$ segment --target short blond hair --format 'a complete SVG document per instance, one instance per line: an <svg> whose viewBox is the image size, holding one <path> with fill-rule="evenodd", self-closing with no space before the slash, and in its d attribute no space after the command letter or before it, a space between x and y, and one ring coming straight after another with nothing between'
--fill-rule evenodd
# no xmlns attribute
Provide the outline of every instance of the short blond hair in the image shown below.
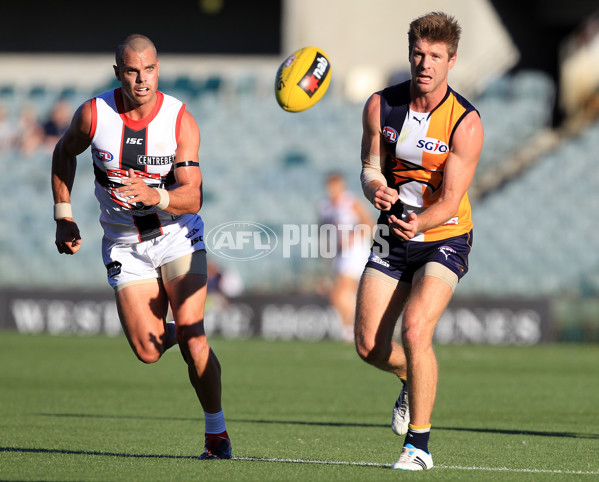
<svg viewBox="0 0 599 482"><path fill-rule="evenodd" d="M454 56L457 52L462 29L455 18L443 12L432 12L417 18L410 23L410 27L408 32L409 48L409 54L411 55L414 43L418 40L426 40L432 42L441 42L446 44L450 59Z"/></svg>

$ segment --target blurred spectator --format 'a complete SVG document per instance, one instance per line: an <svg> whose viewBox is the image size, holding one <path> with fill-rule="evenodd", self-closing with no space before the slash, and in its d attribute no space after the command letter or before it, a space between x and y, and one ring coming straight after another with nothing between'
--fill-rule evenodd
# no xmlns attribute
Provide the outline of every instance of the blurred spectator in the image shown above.
<svg viewBox="0 0 599 482"><path fill-rule="evenodd" d="M327 241L335 241L335 245L327 247L334 250L335 255L333 259L332 269L333 281L329 294L330 303L337 311L343 324L343 337L344 341L353 343L354 335L354 320L357 290L360 277L368 259L374 221L365 203L347 189L345 180L341 174L333 173L326 178L326 187L327 197L319 204L319 221L322 229L332 236Z"/></svg>
<svg viewBox="0 0 599 482"><path fill-rule="evenodd" d="M5 106L0 104L0 150L5 151L15 146L16 138L16 131L14 126L10 121L7 110Z"/></svg>
<svg viewBox="0 0 599 482"><path fill-rule="evenodd" d="M46 147L53 149L57 142L62 136L69 126L73 113L71 106L65 99L59 99L53 107L47 120L43 124L43 129L44 143Z"/></svg>
<svg viewBox="0 0 599 482"><path fill-rule="evenodd" d="M243 282L236 270L228 269L224 269L217 264L211 261L207 261L207 273L208 277L207 282L207 290L209 295L214 294L219 294L229 298L239 295L243 290Z"/></svg>
<svg viewBox="0 0 599 482"><path fill-rule="evenodd" d="M22 109L17 123L16 146L22 156L29 156L39 148L43 142L44 138L43 129L39 122L36 109L33 105L27 104Z"/></svg>

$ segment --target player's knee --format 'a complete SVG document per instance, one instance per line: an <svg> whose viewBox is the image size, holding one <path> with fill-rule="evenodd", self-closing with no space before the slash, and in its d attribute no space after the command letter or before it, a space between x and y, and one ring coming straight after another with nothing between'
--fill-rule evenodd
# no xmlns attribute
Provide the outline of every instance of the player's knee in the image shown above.
<svg viewBox="0 0 599 482"><path fill-rule="evenodd" d="M140 361L146 364L151 364L156 362L160 359L162 355L162 351L158 348L153 346L149 347L140 346L135 348L134 349L135 354Z"/></svg>
<svg viewBox="0 0 599 482"><path fill-rule="evenodd" d="M195 352L201 352L209 349L210 348L207 341L205 336L198 336L194 337L178 337L178 341L180 346L185 348L193 354Z"/></svg>
<svg viewBox="0 0 599 482"><path fill-rule="evenodd" d="M377 366L386 361L389 355L389 349L385 347L373 340L366 339L357 335L355 345L357 353L361 359L370 364Z"/></svg>
<svg viewBox="0 0 599 482"><path fill-rule="evenodd" d="M432 341L432 333L429 332L422 323L404 321L401 334L403 348L410 351L421 349L430 345Z"/></svg>
<svg viewBox="0 0 599 482"><path fill-rule="evenodd" d="M184 346L188 345L190 343L195 343L194 339L195 340L199 338L205 338L205 334L204 331L194 324L190 325L178 324L176 327L176 338L179 345Z"/></svg>
<svg viewBox="0 0 599 482"><path fill-rule="evenodd" d="M185 326L179 326L177 329L177 339L179 346L193 357L194 359L196 354L200 354L210 349L207 339L203 331L198 332L198 331Z"/></svg>

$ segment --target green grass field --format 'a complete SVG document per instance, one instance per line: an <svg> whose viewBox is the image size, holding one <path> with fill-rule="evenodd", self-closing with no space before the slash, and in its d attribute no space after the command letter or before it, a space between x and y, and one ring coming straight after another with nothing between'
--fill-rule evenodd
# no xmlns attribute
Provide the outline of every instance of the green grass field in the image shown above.
<svg viewBox="0 0 599 482"><path fill-rule="evenodd" d="M530 347L438 346L440 381L430 446L436 467L424 473L395 472L388 467L398 456L403 440L389 429L391 410L399 389L399 381L370 367L359 359L351 346L330 342L313 343L215 339L211 341L223 367L223 402L235 459L228 461L199 461L203 443L203 415L188 380L181 356L175 347L155 365L143 365L134 358L124 338L27 336L0 331L0 480L344 480L376 481L410 477L431 480L552 480L599 477L599 346L568 345Z"/></svg>

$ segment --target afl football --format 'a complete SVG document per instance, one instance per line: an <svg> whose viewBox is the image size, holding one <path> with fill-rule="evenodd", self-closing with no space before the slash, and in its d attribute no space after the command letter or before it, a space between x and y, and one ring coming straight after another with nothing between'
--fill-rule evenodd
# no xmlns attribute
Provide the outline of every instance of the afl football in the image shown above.
<svg viewBox="0 0 599 482"><path fill-rule="evenodd" d="M278 104L287 112L301 112L314 106L324 95L330 83L331 77L331 67L329 59L321 49L313 46L309 46L296 51L284 60L277 71L275 82L275 94Z"/></svg>

